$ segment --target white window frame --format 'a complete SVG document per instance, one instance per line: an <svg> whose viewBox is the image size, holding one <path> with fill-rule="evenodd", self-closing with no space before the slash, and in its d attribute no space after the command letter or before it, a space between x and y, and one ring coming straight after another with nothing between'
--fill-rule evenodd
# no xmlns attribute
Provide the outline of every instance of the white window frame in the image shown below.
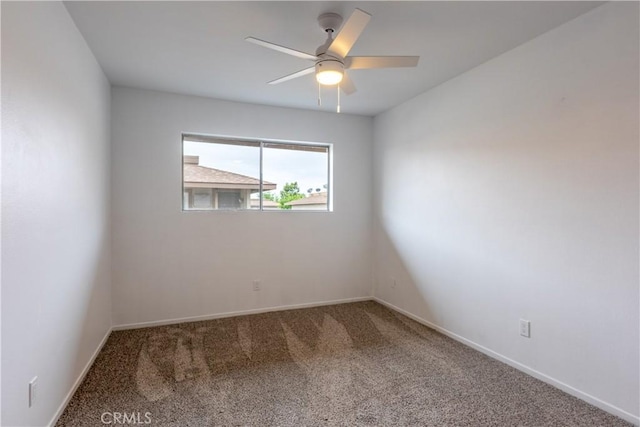
<svg viewBox="0 0 640 427"><path fill-rule="evenodd" d="M183 132L181 135L181 185L183 197L181 201L181 212L264 212L329 213L333 212L333 143L286 140L282 140L259 138L250 138L221 135L204 134L191 132ZM184 143L185 139L194 142L211 143L215 144L246 145L242 143L256 144L259 149L260 156L259 161L259 201L260 201L258 209L184 209ZM326 149L327 155L327 208L322 210L269 209L264 209L263 204L263 150L266 145L275 145L277 144L286 145L315 147Z"/></svg>

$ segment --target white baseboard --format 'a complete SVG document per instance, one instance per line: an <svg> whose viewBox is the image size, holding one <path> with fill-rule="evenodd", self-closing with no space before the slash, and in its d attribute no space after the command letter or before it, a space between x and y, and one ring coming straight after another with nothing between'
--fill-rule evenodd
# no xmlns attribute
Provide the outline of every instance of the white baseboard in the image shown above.
<svg viewBox="0 0 640 427"><path fill-rule="evenodd" d="M547 375L496 352L450 331L424 319L398 307L378 297L371 298L377 302L443 334L453 339L479 351L493 358L509 365L531 376L557 388L592 405L638 426L640 426L640 417L634 415L622 409L601 400Z"/></svg>
<svg viewBox="0 0 640 427"><path fill-rule="evenodd" d="M53 427L57 422L61 415L62 415L68 404L80 385L84 380L89 370L105 344L113 329L109 328L98 346L87 363L63 401L59 407L51 420L47 425L49 427Z"/></svg>
<svg viewBox="0 0 640 427"><path fill-rule="evenodd" d="M359 297L318 302L307 303L279 306L261 308L205 315L145 322L117 325L112 328L114 331L131 329L135 329L159 326L208 320L247 315L296 309L324 306L373 300L371 296L365 297Z"/></svg>

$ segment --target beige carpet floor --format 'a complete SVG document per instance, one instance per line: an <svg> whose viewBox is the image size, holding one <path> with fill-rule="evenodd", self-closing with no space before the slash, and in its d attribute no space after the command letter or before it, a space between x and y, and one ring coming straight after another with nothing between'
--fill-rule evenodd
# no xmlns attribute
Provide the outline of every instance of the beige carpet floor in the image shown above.
<svg viewBox="0 0 640 427"><path fill-rule="evenodd" d="M542 426L628 426L625 422L390 310L374 302L362 302L125 331L113 332L56 426L91 426L145 423L162 426Z"/></svg>

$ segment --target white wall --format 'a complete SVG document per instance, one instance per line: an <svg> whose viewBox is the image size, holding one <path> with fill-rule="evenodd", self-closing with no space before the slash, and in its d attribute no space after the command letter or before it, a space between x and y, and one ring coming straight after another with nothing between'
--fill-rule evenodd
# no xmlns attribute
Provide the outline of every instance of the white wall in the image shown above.
<svg viewBox="0 0 640 427"><path fill-rule="evenodd" d="M46 425L52 418L111 326L110 276L109 153L110 85L61 2L2 2L2 321L2 426ZM39 378L38 400L33 408L28 408L28 383L36 374Z"/></svg>
<svg viewBox="0 0 640 427"><path fill-rule="evenodd" d="M116 87L112 90L113 280L113 312L115 325L158 321L280 306L368 296L371 291L372 272L371 257L371 208L372 118L253 105L142 90ZM182 212L181 169L181 132L334 143L334 212ZM262 291L252 292L252 280L262 280Z"/></svg>
<svg viewBox="0 0 640 427"><path fill-rule="evenodd" d="M375 118L375 154L376 289L374 295L398 307L578 390L578 394L631 420L638 422L639 405L638 166L639 118L638 77L638 3L613 3L602 6ZM532 338L519 337L518 318L531 320ZM397 278L397 287L391 287L391 277Z"/></svg>

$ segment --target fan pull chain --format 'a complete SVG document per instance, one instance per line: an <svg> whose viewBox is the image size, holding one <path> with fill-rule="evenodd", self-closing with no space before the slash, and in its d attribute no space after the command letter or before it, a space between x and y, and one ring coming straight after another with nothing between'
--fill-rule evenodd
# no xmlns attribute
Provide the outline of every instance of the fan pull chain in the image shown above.
<svg viewBox="0 0 640 427"><path fill-rule="evenodd" d="M321 103L321 85L322 84L318 83L318 106L319 106L323 105Z"/></svg>
<svg viewBox="0 0 640 427"><path fill-rule="evenodd" d="M340 85L337 85L337 100L338 98L337 107L337 113L340 113Z"/></svg>

